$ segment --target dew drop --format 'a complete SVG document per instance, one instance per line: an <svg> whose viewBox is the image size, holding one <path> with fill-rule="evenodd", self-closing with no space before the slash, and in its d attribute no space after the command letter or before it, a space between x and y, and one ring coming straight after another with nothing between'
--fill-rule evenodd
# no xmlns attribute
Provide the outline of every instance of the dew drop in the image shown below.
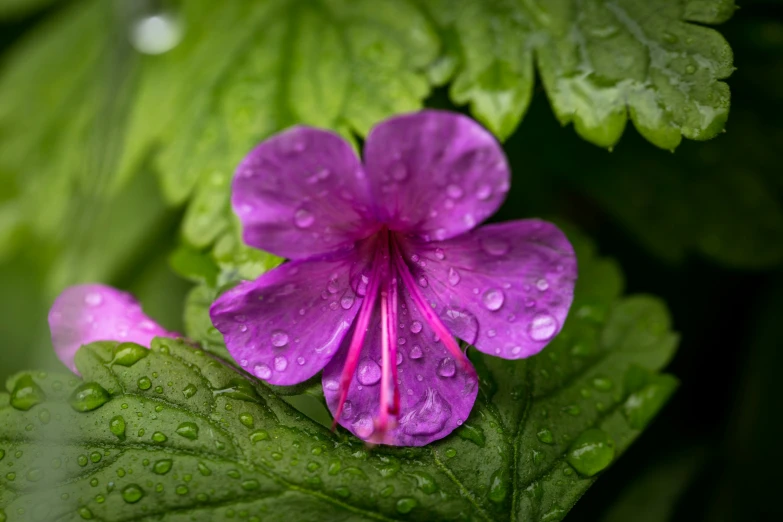
<svg viewBox="0 0 783 522"><path fill-rule="evenodd" d="M355 299L353 295L345 295L341 298L340 305L344 310L350 310L353 305L355 301Z"/></svg>
<svg viewBox="0 0 783 522"><path fill-rule="evenodd" d="M437 367L437 373L442 377L453 377L456 372L456 364L452 358L447 357L440 361Z"/></svg>
<svg viewBox="0 0 783 522"><path fill-rule="evenodd" d="M153 433L152 437L151 437L154 442L158 443L162 443L168 441L168 437L164 434L161 432L157 431Z"/></svg>
<svg viewBox="0 0 783 522"><path fill-rule="evenodd" d="M579 435L570 446L567 456L568 461L575 470L583 476L592 477L604 469L611 463L614 458L615 452L615 444L612 438L605 431L598 429L588 429Z"/></svg>
<svg viewBox="0 0 783 522"><path fill-rule="evenodd" d="M192 384L188 384L183 390L183 393L186 398L190 398L197 393L198 390L196 386Z"/></svg>
<svg viewBox="0 0 783 522"><path fill-rule="evenodd" d="M259 364L255 365L254 370L255 375L259 378L264 379L268 379L273 374L269 366L263 363Z"/></svg>
<svg viewBox="0 0 783 522"><path fill-rule="evenodd" d="M199 429L198 425L192 422L185 422L180 424L176 431L177 434L189 440L196 440L199 435Z"/></svg>
<svg viewBox="0 0 783 522"><path fill-rule="evenodd" d="M27 411L46 400L46 396L44 392L33 379L30 375L24 375L16 380L10 399L11 406L18 410Z"/></svg>
<svg viewBox="0 0 783 522"><path fill-rule="evenodd" d="M491 501L497 503L502 503L505 499L509 490L509 478L507 470L503 469L498 469L491 475L488 496Z"/></svg>
<svg viewBox="0 0 783 522"><path fill-rule="evenodd" d="M484 293L482 298L484 305L487 309L491 311L495 311L499 310L502 306L504 302L505 296L501 289L494 288L488 290Z"/></svg>
<svg viewBox="0 0 783 522"><path fill-rule="evenodd" d="M445 258L445 254L442 248L436 248L435 251L435 257L439 260L444 260Z"/></svg>
<svg viewBox="0 0 783 522"><path fill-rule="evenodd" d="M412 359L417 360L415 359L420 359L423 355L421 348L419 345L414 345L411 349L409 353L409 357Z"/></svg>
<svg viewBox="0 0 783 522"><path fill-rule="evenodd" d="M480 242L482 250L486 253L492 256L501 256L507 254L510 249L510 244L501 238L491 237L485 237Z"/></svg>
<svg viewBox="0 0 783 522"><path fill-rule="evenodd" d="M165 53L177 46L181 40L183 35L182 25L177 18L168 13L159 13L143 17L135 21L130 30L129 39L134 48L141 53L151 55L157 55Z"/></svg>
<svg viewBox="0 0 783 522"><path fill-rule="evenodd" d="M410 331L415 334L421 332L421 331L423 327L422 323L419 321L413 321L410 327Z"/></svg>
<svg viewBox="0 0 783 522"><path fill-rule="evenodd" d="M454 286L458 285L461 279L459 272L455 269L451 267L448 272L448 280L450 284L450 285Z"/></svg>
<svg viewBox="0 0 783 522"><path fill-rule="evenodd" d="M371 359L366 358L359 363L357 379L363 385L374 385L381 379L381 369L377 363Z"/></svg>
<svg viewBox="0 0 783 522"><path fill-rule="evenodd" d="M451 408L438 391L432 388L427 388L425 394L413 408L413 409L400 419L400 425L405 434L416 436L421 435L431 435L437 433L442 430L451 417Z"/></svg>
<svg viewBox="0 0 783 522"><path fill-rule="evenodd" d="M149 355L149 350L135 343L122 343L115 348L113 360L110 363L126 367L130 367L145 357Z"/></svg>
<svg viewBox="0 0 783 522"><path fill-rule="evenodd" d="M408 170L403 163L398 162L391 166L390 173L391 177L394 181L401 182L408 178Z"/></svg>
<svg viewBox="0 0 783 522"><path fill-rule="evenodd" d="M417 281L420 287L425 288L428 286L428 281L426 277L424 276L420 276Z"/></svg>
<svg viewBox="0 0 783 522"><path fill-rule="evenodd" d="M144 491L138 485L134 484L130 484L122 490L122 497L125 502L131 504L139 502L144 496Z"/></svg>
<svg viewBox="0 0 783 522"><path fill-rule="evenodd" d="M549 284L546 279L542 278L536 282L536 287L541 291L545 291L549 288Z"/></svg>
<svg viewBox="0 0 783 522"><path fill-rule="evenodd" d="M398 500L396 504L396 510L402 514L406 514L413 510L419 503L413 498L409 497L403 497Z"/></svg>
<svg viewBox="0 0 783 522"><path fill-rule="evenodd" d="M126 425L125 421L123 417L118 415L112 418L109 424L110 430L119 440L124 441L126 438Z"/></svg>
<svg viewBox="0 0 783 522"><path fill-rule="evenodd" d="M274 366L276 371L281 372L285 371L288 365L288 361L286 357L284 356L277 356L274 360Z"/></svg>
<svg viewBox="0 0 783 522"><path fill-rule="evenodd" d="M69 400L69 403L73 409L79 412L88 412L99 408L108 402L111 398L108 392L97 383L92 382L83 384L74 390Z"/></svg>
<svg viewBox="0 0 783 522"><path fill-rule="evenodd" d="M367 413L363 413L357 417L352 424L353 430L359 438L366 439L370 437L374 431L374 427L372 417Z"/></svg>
<svg viewBox="0 0 783 522"><path fill-rule="evenodd" d="M446 187L446 192L449 197L453 199L460 199L463 195L463 190L459 185L451 184Z"/></svg>
<svg viewBox="0 0 783 522"><path fill-rule="evenodd" d="M250 434L250 440L254 443L269 439L269 433L265 430L258 430Z"/></svg>
<svg viewBox="0 0 783 522"><path fill-rule="evenodd" d="M153 466L153 473L160 475L164 475L168 473L172 469L173 463L173 459L164 459L155 462Z"/></svg>
<svg viewBox="0 0 783 522"><path fill-rule="evenodd" d="M151 380L147 377L146 376L139 378L137 381L137 385L139 389L143 390L147 390L151 388L152 384Z"/></svg>
<svg viewBox="0 0 783 522"><path fill-rule="evenodd" d="M549 429L545 428L541 428L537 433L537 437L542 443L549 444L554 444L554 438L552 433Z"/></svg>
<svg viewBox="0 0 783 522"><path fill-rule="evenodd" d="M85 304L91 307L95 307L101 305L103 301L103 298L101 294L93 292L94 293L89 293L85 296L84 300Z"/></svg>
<svg viewBox="0 0 783 522"><path fill-rule="evenodd" d="M272 345L279 348L287 345L289 341L289 335L285 331L279 330L274 330L271 335L271 341Z"/></svg>
<svg viewBox="0 0 783 522"><path fill-rule="evenodd" d="M304 229L309 227L313 225L315 218L311 212L303 208L301 208L295 212L294 218L294 222L297 227Z"/></svg>
<svg viewBox="0 0 783 522"><path fill-rule="evenodd" d="M306 362L305 358L302 356L298 356L300 357L297 357L296 361L298 365L303 366Z"/></svg>
<svg viewBox="0 0 783 522"><path fill-rule="evenodd" d="M485 201L490 197L492 193L492 187L488 184L485 183L478 186L476 193L476 197L480 200Z"/></svg>
<svg viewBox="0 0 783 522"><path fill-rule="evenodd" d="M535 341L545 341L553 337L557 329L558 324L556 319L552 316L546 313L541 313L534 316L528 328L530 337Z"/></svg>

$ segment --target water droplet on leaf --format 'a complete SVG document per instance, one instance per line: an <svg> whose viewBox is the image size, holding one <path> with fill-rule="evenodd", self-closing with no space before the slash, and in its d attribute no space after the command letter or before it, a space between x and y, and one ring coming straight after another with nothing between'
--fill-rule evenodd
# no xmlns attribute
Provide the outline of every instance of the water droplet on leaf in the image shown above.
<svg viewBox="0 0 783 522"><path fill-rule="evenodd" d="M92 382L83 384L74 390L68 402L74 410L81 412L89 412L101 407L108 402L111 398L108 392L97 383Z"/></svg>
<svg viewBox="0 0 783 522"><path fill-rule="evenodd" d="M568 451L567 460L576 471L582 475L590 477L595 475L607 467L613 460L615 453L615 444L611 437L605 432L599 429L589 429L578 436L571 445Z"/></svg>

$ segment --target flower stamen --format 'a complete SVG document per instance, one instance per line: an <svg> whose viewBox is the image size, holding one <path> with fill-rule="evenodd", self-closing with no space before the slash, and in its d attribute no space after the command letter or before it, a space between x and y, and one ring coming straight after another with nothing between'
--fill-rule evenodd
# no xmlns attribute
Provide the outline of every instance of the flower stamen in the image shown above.
<svg viewBox="0 0 783 522"><path fill-rule="evenodd" d="M393 257L399 273L415 305L433 331L442 342L448 351L453 355L461 369L473 372L472 366L454 338L438 316L428 304L418 288L413 276L405 262L399 246L392 238Z"/></svg>
<svg viewBox="0 0 783 522"><path fill-rule="evenodd" d="M356 320L355 327L344 366L341 375L339 388L340 392L338 406L331 429L335 430L342 413L347 397L350 385L357 368L369 324L379 291L380 285L382 263L384 258L388 259L388 253L384 257L383 248L378 248L375 253L369 283ZM384 229L381 233L381 242L388 241L383 235L389 235Z"/></svg>

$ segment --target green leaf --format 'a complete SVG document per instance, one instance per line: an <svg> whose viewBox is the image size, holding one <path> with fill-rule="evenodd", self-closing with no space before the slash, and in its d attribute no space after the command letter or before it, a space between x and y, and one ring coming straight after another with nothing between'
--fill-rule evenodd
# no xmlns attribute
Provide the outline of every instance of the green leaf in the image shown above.
<svg viewBox="0 0 783 522"><path fill-rule="evenodd" d="M619 140L629 118L642 135L660 148L674 149L683 137L700 140L712 138L722 129L728 115L729 89L721 80L729 76L733 70L731 49L715 30L686 22L719 23L728 18L734 10L734 2L722 0L622 0L618 1L592 0L576 4L568 0L536 1L486 0L429 1L431 14L442 27L450 29L457 37L447 42L449 56L459 55L462 59L450 91L455 103L469 103L474 114L502 139L511 135L529 105L534 82L533 62L536 63L556 116L563 125L572 122L580 136L600 146L611 147Z"/></svg>
<svg viewBox="0 0 783 522"><path fill-rule="evenodd" d="M70 2L30 33L4 60L0 88L0 254L17 247L25 234L67 250L76 232L64 223L99 223L100 208L111 208L132 178L157 173L167 204L176 205L189 201L182 229L185 242L201 250L236 238L228 199L230 178L239 160L260 140L294 123L332 128L347 137L365 134L372 125L391 115L420 108L433 87L453 79L450 92L456 103L469 103L477 117L503 139L513 132L527 108L533 88L535 60L557 118L563 123L573 121L578 132L592 142L609 147L618 140L628 116L650 141L669 150L684 136L703 140L721 129L728 110L728 87L719 80L731 73L731 51L718 32L686 21L717 23L729 16L734 4L725 0L588 1L577 9L569 0L546 2L499 0L363 0L227 2L196 0L178 3L174 14L185 29L183 41L164 55L144 56L131 47L126 34L144 13L112 9L110 3L92 0ZM239 247L221 245L215 257L246 256ZM131 199L135 209L146 202Z"/></svg>
<svg viewBox="0 0 783 522"><path fill-rule="evenodd" d="M170 201L180 202L194 195L183 225L186 240L199 247L209 245L229 226L228 195L230 177L241 158L263 138L292 124L305 124L365 134L372 124L392 114L418 109L430 89L423 70L436 57L438 42L426 19L410 3L389 0L349 2L337 0L323 3L278 1L217 3L201 0L183 3L180 14L188 30L182 44L164 56L145 59L128 129L122 171L132 172L134 164L158 141L168 144L156 159L161 170L164 193Z"/></svg>
<svg viewBox="0 0 783 522"><path fill-rule="evenodd" d="M663 304L647 296L620 298L622 282L615 263L594 257L593 247L574 235L581 271L573 309L563 331L543 353L526 361L506 361L468 350L480 376L480 394L473 412L460 429L446 439L422 448L368 447L342 430L336 434L291 408L278 394L258 380L181 341L157 338L148 354L106 342L89 345L78 352L76 362L86 384L75 378L26 373L8 381L9 394L0 395L0 454L6 475L0 475L0 507L6 515L19 514L19 520L91 517L101 520L152 520L166 513L166 520L223 519L235 516L260 519L325 520L560 520L613 459L623 452L672 392L674 379L656 373L670 358L677 342ZM217 340L204 313L212 297L204 286L191 294L188 334L205 343Z"/></svg>

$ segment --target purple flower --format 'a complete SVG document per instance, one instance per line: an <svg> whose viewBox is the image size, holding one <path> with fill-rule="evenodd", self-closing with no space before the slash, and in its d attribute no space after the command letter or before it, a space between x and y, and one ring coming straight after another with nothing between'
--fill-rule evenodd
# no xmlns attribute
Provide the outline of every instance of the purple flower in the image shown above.
<svg viewBox="0 0 783 522"><path fill-rule="evenodd" d="M232 188L232 206L242 222L245 243L291 260L251 282L244 282L222 294L211 308L212 323L223 333L229 352L241 365L263 380L280 385L299 384L323 369L323 385L328 406L339 423L364 440L385 444L419 446L444 437L467 419L478 393L476 373L454 337L460 338L483 352L512 360L537 354L560 331L571 305L577 265L571 245L558 227L539 220L523 220L474 228L498 209L509 188L509 168L501 148L489 133L467 117L442 111L425 111L388 119L373 129L365 142L363 164L346 141L332 132L304 127L294 127L261 143L239 164Z"/></svg>
<svg viewBox="0 0 783 522"><path fill-rule="evenodd" d="M144 314L138 302L129 294L104 285L94 284L86 284L67 288L58 296L50 310L48 318L52 340L56 355L73 373L78 373L74 364L74 357L78 349L83 345L99 341L111 341L132 342L148 347L155 336L178 337L178 334L167 331Z"/></svg>

